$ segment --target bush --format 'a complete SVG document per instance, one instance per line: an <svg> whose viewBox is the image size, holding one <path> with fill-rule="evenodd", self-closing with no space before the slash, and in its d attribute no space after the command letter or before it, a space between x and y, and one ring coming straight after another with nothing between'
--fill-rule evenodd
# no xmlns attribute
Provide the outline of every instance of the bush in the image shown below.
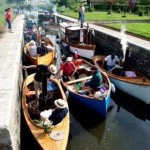
<svg viewBox="0 0 150 150"><path fill-rule="evenodd" d="M143 12L141 11L139 11L138 14L139 16L143 16Z"/></svg>
<svg viewBox="0 0 150 150"><path fill-rule="evenodd" d="M93 12L95 10L94 7L90 7L87 9L89 12Z"/></svg>

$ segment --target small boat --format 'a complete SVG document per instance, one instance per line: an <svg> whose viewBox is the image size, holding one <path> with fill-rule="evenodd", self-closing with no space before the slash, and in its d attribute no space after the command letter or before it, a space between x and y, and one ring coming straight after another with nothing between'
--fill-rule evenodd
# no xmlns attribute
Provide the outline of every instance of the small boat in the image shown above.
<svg viewBox="0 0 150 150"><path fill-rule="evenodd" d="M95 53L95 50L96 46L92 40L94 35L94 30L90 28L89 27L89 26L81 28L79 23L71 23L63 22L59 24L59 30L61 43L63 47L67 48L70 52L75 53L75 51L78 51L79 56L82 56L80 57L91 59L92 55L93 57Z"/></svg>
<svg viewBox="0 0 150 150"><path fill-rule="evenodd" d="M67 145L69 133L70 123L70 119L69 112L67 115L62 121L53 127L52 126L52 131L49 133L44 133L44 131L43 127L39 124L38 125L36 120L37 120L40 118L37 104L36 99L34 88L33 86L34 74L31 74L25 79L23 87L22 106L23 115L24 115L26 122L30 130L37 142L43 150L65 150ZM51 101L53 105L53 101L57 99L62 99L67 102L65 93L64 92L61 85L60 84L57 79L50 79L51 86L47 89L51 94ZM56 139L54 139L54 136L57 136ZM60 135L56 135L57 132ZM67 106L68 108L68 103ZM53 139L52 137L53 134Z"/></svg>
<svg viewBox="0 0 150 150"><path fill-rule="evenodd" d="M148 104L150 103L150 81L147 77L135 70L131 70L124 72L123 71L121 66L117 67L116 67L109 72L105 70L103 66L102 66L104 59L107 56L99 55L95 55L97 56L93 56L93 59L92 57L94 63L99 69L107 74L110 79L110 81L114 84L116 88L138 99ZM133 77L126 75L128 74L132 74L134 75Z"/></svg>
<svg viewBox="0 0 150 150"><path fill-rule="evenodd" d="M55 49L54 45L48 37L47 36L44 40L47 45L48 48L48 46L53 48L54 49L50 51L46 54L42 56L38 55L36 56L38 57L33 57L28 54L27 51L28 46L29 48L29 43L27 43L24 47L24 54L27 60L28 61L33 65L37 65L41 64L50 65L54 59L55 53Z"/></svg>
<svg viewBox="0 0 150 150"><path fill-rule="evenodd" d="M65 89L67 89L69 93L69 98L70 96L76 101L78 101L87 108L106 119L107 116L107 111L109 106L111 90L111 84L108 77L102 71L103 81L104 81L101 87L100 91L95 91L90 88L88 88L82 89L82 82L83 82L92 78L91 71L92 70L90 70L93 65L85 60L83 59L77 59L73 61L79 73L79 79L76 79L73 77L70 78L70 81L66 82L63 82L62 80L62 85L63 85ZM101 91L102 90L104 91Z"/></svg>

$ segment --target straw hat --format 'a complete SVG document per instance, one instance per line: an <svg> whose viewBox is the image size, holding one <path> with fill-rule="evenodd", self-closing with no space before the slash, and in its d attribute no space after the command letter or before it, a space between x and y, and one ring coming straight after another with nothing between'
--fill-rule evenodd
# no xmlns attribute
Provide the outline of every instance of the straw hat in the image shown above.
<svg viewBox="0 0 150 150"><path fill-rule="evenodd" d="M57 107L58 108L65 108L66 106L66 102L65 101L61 99L58 99L54 101L54 103Z"/></svg>
<svg viewBox="0 0 150 150"><path fill-rule="evenodd" d="M32 40L29 42L29 46L34 46L36 44L34 40Z"/></svg>
<svg viewBox="0 0 150 150"><path fill-rule="evenodd" d="M57 73L57 69L56 66L52 64L51 66L50 64L49 70L50 68L50 72L53 74L56 74Z"/></svg>
<svg viewBox="0 0 150 150"><path fill-rule="evenodd" d="M68 61L72 61L72 57L68 57L67 60Z"/></svg>

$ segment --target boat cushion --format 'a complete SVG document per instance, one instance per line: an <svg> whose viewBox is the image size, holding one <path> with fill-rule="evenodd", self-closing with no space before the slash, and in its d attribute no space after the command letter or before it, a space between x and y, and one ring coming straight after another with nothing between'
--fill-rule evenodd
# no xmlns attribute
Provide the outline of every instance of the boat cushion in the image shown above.
<svg viewBox="0 0 150 150"><path fill-rule="evenodd" d="M125 71L125 76L128 77L137 77L136 73L133 71Z"/></svg>

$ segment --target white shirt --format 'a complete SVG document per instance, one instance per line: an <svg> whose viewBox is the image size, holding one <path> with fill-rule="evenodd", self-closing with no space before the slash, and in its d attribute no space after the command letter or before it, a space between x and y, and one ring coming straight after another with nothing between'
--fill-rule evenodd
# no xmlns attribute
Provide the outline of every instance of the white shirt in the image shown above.
<svg viewBox="0 0 150 150"><path fill-rule="evenodd" d="M29 46L28 51L30 55L30 56L35 57L37 56L37 46Z"/></svg>
<svg viewBox="0 0 150 150"><path fill-rule="evenodd" d="M112 61L111 56L112 55L110 55L106 57L105 60L107 62L107 66L115 66L117 61L118 62L119 62L119 58L115 55L115 57Z"/></svg>

